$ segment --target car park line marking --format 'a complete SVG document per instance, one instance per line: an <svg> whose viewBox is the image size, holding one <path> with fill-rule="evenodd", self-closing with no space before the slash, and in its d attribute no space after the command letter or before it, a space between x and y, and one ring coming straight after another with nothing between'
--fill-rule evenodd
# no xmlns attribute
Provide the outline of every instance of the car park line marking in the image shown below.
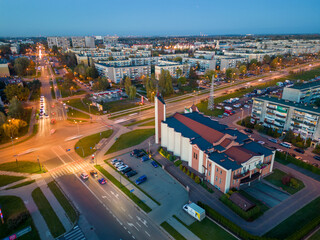
<svg viewBox="0 0 320 240"><path fill-rule="evenodd" d="M128 231L129 235L131 235L131 233L132 232Z"/></svg>
<svg viewBox="0 0 320 240"><path fill-rule="evenodd" d="M135 238L132 234L132 238L135 239Z"/></svg>
<svg viewBox="0 0 320 240"><path fill-rule="evenodd" d="M151 236L150 235L146 230L145 232L150 238Z"/></svg>

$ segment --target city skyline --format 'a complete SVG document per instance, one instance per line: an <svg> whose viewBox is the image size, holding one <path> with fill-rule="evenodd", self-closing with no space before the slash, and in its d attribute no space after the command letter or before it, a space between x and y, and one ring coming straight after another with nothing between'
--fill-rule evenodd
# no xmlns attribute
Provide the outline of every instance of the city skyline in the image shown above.
<svg viewBox="0 0 320 240"><path fill-rule="evenodd" d="M311 34L320 32L320 16L316 13L320 6L320 2L312 0L306 1L303 5L298 1L285 1L279 2L272 0L267 3L247 1L239 2L232 0L227 4L223 2L203 1L164 1L151 4L144 0L136 2L129 1L108 3L103 1L96 1L94 5L83 1L78 1L76 6L74 1L67 2L57 1L55 5L37 0L33 0L26 5L16 1L1 1L0 5L2 9L9 9L3 12L0 18L0 36L5 37L28 36L57 36L104 35L133 36L173 36L196 35L204 34L209 35L279 34ZM56 12L55 6L60 9Z"/></svg>

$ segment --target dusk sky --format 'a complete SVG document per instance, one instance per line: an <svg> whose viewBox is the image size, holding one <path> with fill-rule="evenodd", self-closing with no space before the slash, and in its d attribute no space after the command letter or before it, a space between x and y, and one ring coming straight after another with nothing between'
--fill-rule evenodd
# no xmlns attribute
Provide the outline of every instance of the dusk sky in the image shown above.
<svg viewBox="0 0 320 240"><path fill-rule="evenodd" d="M57 0L53 1L43 0L0 0L0 36L52 36L66 35L70 36L83 35L117 35L122 36L135 35L139 36L162 35L197 35L201 33L210 35L221 34L276 34L299 33L320 33L320 0L224 0L163 0L159 1L137 0L99 0L93 1L85 0Z"/></svg>

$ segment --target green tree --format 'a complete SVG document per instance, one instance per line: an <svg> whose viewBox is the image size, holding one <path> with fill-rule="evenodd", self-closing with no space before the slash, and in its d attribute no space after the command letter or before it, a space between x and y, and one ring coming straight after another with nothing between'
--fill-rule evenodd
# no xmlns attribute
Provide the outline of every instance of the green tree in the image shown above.
<svg viewBox="0 0 320 240"><path fill-rule="evenodd" d="M2 112L0 112L0 127L5 123L7 119L6 115Z"/></svg>
<svg viewBox="0 0 320 240"><path fill-rule="evenodd" d="M275 58L271 61L270 66L271 68L276 69L278 67L279 61L278 57Z"/></svg>
<svg viewBox="0 0 320 240"><path fill-rule="evenodd" d="M172 79L169 71L167 70L162 70L159 77L159 83L158 81L159 87L159 89L163 96L169 95L173 93Z"/></svg>
<svg viewBox="0 0 320 240"><path fill-rule="evenodd" d="M22 117L24 113L24 109L21 102L15 97L13 97L9 103L8 111L8 115L13 118L22 118Z"/></svg>
<svg viewBox="0 0 320 240"><path fill-rule="evenodd" d="M212 70L208 70L210 69L206 70L205 75L204 73L204 77L211 81L212 80L212 76L215 75L216 75L216 71Z"/></svg>
<svg viewBox="0 0 320 240"><path fill-rule="evenodd" d="M239 68L240 74L246 74L247 72L247 67L245 65L241 65Z"/></svg>
<svg viewBox="0 0 320 240"><path fill-rule="evenodd" d="M232 68L228 68L226 71L226 77L229 79L231 79L233 74L233 72Z"/></svg>
<svg viewBox="0 0 320 240"><path fill-rule="evenodd" d="M57 55L59 52L58 48L55 44L52 48L52 51L54 55Z"/></svg>
<svg viewBox="0 0 320 240"><path fill-rule="evenodd" d="M82 64L79 64L75 67L74 72L79 75L80 78L83 79L86 77L86 69L85 65L81 63Z"/></svg>
<svg viewBox="0 0 320 240"><path fill-rule="evenodd" d="M159 56L160 55L159 52L155 51L153 51L152 54L152 56Z"/></svg>
<svg viewBox="0 0 320 240"><path fill-rule="evenodd" d="M132 85L132 83L130 77L127 76L125 79L124 85L125 89L127 95L129 96L130 92L130 88Z"/></svg>
<svg viewBox="0 0 320 240"><path fill-rule="evenodd" d="M5 44L7 45L1 45L0 48L0 56L2 57L6 57L4 56L9 55L11 54L11 50L9 44Z"/></svg>
<svg viewBox="0 0 320 240"><path fill-rule="evenodd" d="M180 77L178 80L178 86L181 87L181 86L186 84L187 80L186 77Z"/></svg>
<svg viewBox="0 0 320 240"><path fill-rule="evenodd" d="M16 97L21 101L26 101L28 99L30 92L30 90L26 87L21 86L19 85L13 84L8 84L4 90L5 96L6 94L7 99L13 99L11 98Z"/></svg>
<svg viewBox="0 0 320 240"><path fill-rule="evenodd" d="M99 74L97 70L94 65L91 67L87 67L86 70L86 77L88 77L94 79L98 78L99 76Z"/></svg>
<svg viewBox="0 0 320 240"><path fill-rule="evenodd" d="M21 58L17 58L14 62L14 69L17 75L22 76L26 75L27 71L26 71L30 63L30 60L28 58L24 57L19 57Z"/></svg>
<svg viewBox="0 0 320 240"><path fill-rule="evenodd" d="M288 142L292 142L292 139L293 141L295 137L294 136L294 132L290 129L289 129L284 138L284 141Z"/></svg>
<svg viewBox="0 0 320 240"><path fill-rule="evenodd" d="M315 102L313 103L318 107L320 107L320 98L316 98Z"/></svg>
<svg viewBox="0 0 320 240"><path fill-rule="evenodd" d="M189 75L189 79L197 80L198 78L197 74L196 73L196 72L193 67L190 67Z"/></svg>
<svg viewBox="0 0 320 240"><path fill-rule="evenodd" d="M179 78L182 74L183 73L182 69L178 67L177 69L176 67L175 74L176 72L176 77Z"/></svg>
<svg viewBox="0 0 320 240"><path fill-rule="evenodd" d="M271 57L268 55L264 55L263 59L263 63L268 64L271 62Z"/></svg>
<svg viewBox="0 0 320 240"><path fill-rule="evenodd" d="M128 95L131 100L133 100L135 98L136 94L136 87L134 86L130 86L129 89L129 94Z"/></svg>
<svg viewBox="0 0 320 240"><path fill-rule="evenodd" d="M182 62L182 57L177 56L177 57L174 58L173 61L178 62Z"/></svg>
<svg viewBox="0 0 320 240"><path fill-rule="evenodd" d="M18 135L21 128L26 127L27 125L27 124L24 120L18 119L9 119L8 122L3 124L3 128L4 132L7 137L14 137Z"/></svg>
<svg viewBox="0 0 320 240"><path fill-rule="evenodd" d="M145 78L145 85L147 94L147 98L152 102L154 98L156 90L156 82L154 78L154 74L153 74L150 79L148 76Z"/></svg>

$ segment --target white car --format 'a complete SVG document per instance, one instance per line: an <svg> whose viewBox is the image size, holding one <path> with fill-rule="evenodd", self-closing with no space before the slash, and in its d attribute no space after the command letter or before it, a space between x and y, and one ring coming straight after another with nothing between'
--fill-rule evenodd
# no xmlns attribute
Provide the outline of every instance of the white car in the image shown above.
<svg viewBox="0 0 320 240"><path fill-rule="evenodd" d="M258 141L257 143L261 144L262 145L266 144L265 143L264 141Z"/></svg>
<svg viewBox="0 0 320 240"><path fill-rule="evenodd" d="M116 169L119 171L121 171L127 168L129 166L127 165L123 165L119 167Z"/></svg>
<svg viewBox="0 0 320 240"><path fill-rule="evenodd" d="M276 151L280 152L284 152L283 151L282 149L276 149Z"/></svg>
<svg viewBox="0 0 320 240"><path fill-rule="evenodd" d="M116 169L117 168L121 166L125 164L122 162L117 162L115 165Z"/></svg>
<svg viewBox="0 0 320 240"><path fill-rule="evenodd" d="M89 178L88 174L87 174L84 172L80 174L81 179L83 180L87 180Z"/></svg>
<svg viewBox="0 0 320 240"><path fill-rule="evenodd" d="M280 144L280 145L290 149L292 146L292 144L287 142L283 142L281 143Z"/></svg>

